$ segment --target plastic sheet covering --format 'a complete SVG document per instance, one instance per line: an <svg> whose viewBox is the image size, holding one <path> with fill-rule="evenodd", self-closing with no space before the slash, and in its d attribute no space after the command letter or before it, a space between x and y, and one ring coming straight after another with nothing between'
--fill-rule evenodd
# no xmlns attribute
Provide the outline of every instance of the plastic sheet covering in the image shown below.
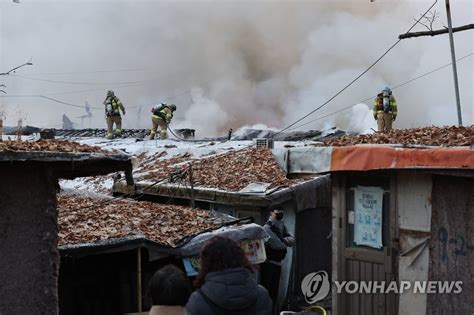
<svg viewBox="0 0 474 315"><path fill-rule="evenodd" d="M331 171L331 163L332 147L294 147L296 148L273 149L272 152L280 167L287 173L323 173Z"/></svg>
<svg viewBox="0 0 474 315"><path fill-rule="evenodd" d="M268 239L268 234L264 231L263 227L254 223L238 226L233 226L223 227L213 231L204 233L199 235L195 237L189 242L181 248L181 252L182 256L190 256L195 255L199 253L204 243L212 237L218 235L228 237L236 241L241 241L247 239L253 240L256 239Z"/></svg>
<svg viewBox="0 0 474 315"><path fill-rule="evenodd" d="M239 191L242 193L265 193L270 185L272 185L270 183L257 182L251 183Z"/></svg>

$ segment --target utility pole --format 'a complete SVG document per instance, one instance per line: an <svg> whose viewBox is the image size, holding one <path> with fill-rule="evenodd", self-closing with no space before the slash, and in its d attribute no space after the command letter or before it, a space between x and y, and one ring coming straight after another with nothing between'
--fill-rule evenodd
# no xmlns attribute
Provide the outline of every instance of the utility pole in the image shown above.
<svg viewBox="0 0 474 315"><path fill-rule="evenodd" d="M469 24L454 28L454 30L452 26L451 13L449 0L445 0L447 17L448 28L438 30L434 30L430 29L429 31L400 34L398 38L400 39L404 39L423 36L435 36L443 34L449 33L450 45L452 62L454 82L456 102L457 109L458 123L462 127L462 117L460 101L458 80L456 60L454 42L453 33L456 32L474 29L474 24Z"/></svg>
<svg viewBox="0 0 474 315"><path fill-rule="evenodd" d="M460 101L458 81L456 61L455 52L454 42L451 17L450 6L449 0L445 0L446 4L446 9L448 26L450 43L452 63L453 70L454 82L456 101L457 109L458 123L461 127L462 125L462 118Z"/></svg>

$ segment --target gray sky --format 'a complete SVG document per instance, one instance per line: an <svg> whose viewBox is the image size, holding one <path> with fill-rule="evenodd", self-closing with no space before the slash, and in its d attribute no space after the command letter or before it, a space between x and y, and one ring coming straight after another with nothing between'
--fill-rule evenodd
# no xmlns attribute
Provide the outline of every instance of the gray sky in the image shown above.
<svg viewBox="0 0 474 315"><path fill-rule="evenodd" d="M6 125L13 125L21 115L31 125L60 127L62 114L66 114L79 124L86 110L30 95L44 95L59 101L80 106L87 101L94 107L92 121L84 120L84 127L105 127L102 102L107 89L113 89L128 109L124 120L125 128L144 128L150 125L150 109L153 103L172 102L179 106L172 126L196 128L199 136L222 134L228 129L261 124L278 129L284 127L323 103L359 74L397 40L398 35L406 31L418 16L428 8L432 1L355 0L351 1L131 1L64 1L22 0L20 4L5 0L0 0L0 73L31 59L34 65L20 68L14 76L1 76L1 83L6 84L7 97L0 97L0 107L6 114ZM341 95L302 123L321 117L375 95L385 85L394 86L451 62L448 35L403 40L375 67ZM400 113L395 128L455 124L457 120L451 68L447 68L395 90ZM374 125L368 107L362 105L306 125L305 130L328 126L364 130ZM473 124L473 60L472 56L458 63L461 99L465 124ZM454 27L474 22L474 5L472 0L454 0L451 5ZM474 52L474 30L455 33L456 53L458 58ZM434 7L441 14L433 26L437 29L447 25L443 0ZM420 25L413 30L422 31L424 27ZM138 105L143 105L139 116Z"/></svg>

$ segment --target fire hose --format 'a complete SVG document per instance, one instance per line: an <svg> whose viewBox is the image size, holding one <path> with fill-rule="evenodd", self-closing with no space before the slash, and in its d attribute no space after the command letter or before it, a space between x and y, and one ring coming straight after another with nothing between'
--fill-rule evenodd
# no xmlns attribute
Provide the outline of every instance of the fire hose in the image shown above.
<svg viewBox="0 0 474 315"><path fill-rule="evenodd" d="M320 312L323 315L327 315L327 313L325 309L322 306L316 305L312 306L311 306L305 309L305 311L316 311Z"/></svg>

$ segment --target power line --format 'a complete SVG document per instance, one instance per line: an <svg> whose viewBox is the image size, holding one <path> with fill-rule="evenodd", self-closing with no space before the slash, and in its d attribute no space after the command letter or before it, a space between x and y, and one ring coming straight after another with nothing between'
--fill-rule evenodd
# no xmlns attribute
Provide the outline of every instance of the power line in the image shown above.
<svg viewBox="0 0 474 315"><path fill-rule="evenodd" d="M51 94L31 94L29 95L0 95L0 98L13 98L30 97L34 97L47 99L54 102L68 106L81 108L85 108L85 105L82 105L74 104L66 102L47 96L48 95L53 95ZM162 101L167 101L186 95L190 94L192 92L193 88L186 90L182 93L172 96L163 99ZM158 102L153 102L153 103L142 105L127 107L125 108L130 109L136 109L145 106L149 106L157 103ZM210 79L199 85L203 86L207 84L213 80L214 79ZM104 110L103 109L105 108L101 107L90 107L90 109ZM123 87L127 87L129 86L125 86Z"/></svg>
<svg viewBox="0 0 474 315"><path fill-rule="evenodd" d="M130 72L153 71L143 68L140 68L136 69L128 69L108 70L87 71L66 72L59 72L39 73L30 73L24 74L29 76L50 75L61 75L82 74L86 74L107 73L111 73L126 72Z"/></svg>
<svg viewBox="0 0 474 315"><path fill-rule="evenodd" d="M54 93L22 95L0 95L0 97L16 98L27 97L35 97L44 98L61 104L70 106L75 107L84 107L83 105L73 104L69 103L49 97L50 96L60 95L94 91L103 91L103 89L86 89L88 90L71 91ZM167 101L178 98L182 96L190 94L194 88L190 88L181 93L162 99L162 101ZM145 84L132 84L128 85L111 87L114 88L124 88L140 86ZM148 104L135 106L127 107L127 109L135 109L143 106L147 106L152 105L158 102L154 102ZM210 79L198 85L200 86L204 86L215 79ZM104 109L101 107L89 107L92 109ZM150 80L150 82L154 80Z"/></svg>
<svg viewBox="0 0 474 315"><path fill-rule="evenodd" d="M126 82L81 82L69 81L55 80L45 79L35 78L27 76L21 75L9 75L12 77L16 77L30 80L46 82L63 84L80 85L109 85L107 86L113 85L117 85L117 86L134 84L151 82L156 80L157 79L149 80L132 81Z"/></svg>
<svg viewBox="0 0 474 315"><path fill-rule="evenodd" d="M286 130L287 130L299 122L303 120L325 106L338 96L359 79L364 75L371 69L384 57L402 40L399 39L393 44L378 58L367 68L360 74L350 82L346 85L334 95L322 104L302 117L298 119L289 125L285 127L273 135L273 137ZM428 9L406 32L407 33L411 31L419 22L434 6L438 2L436 0Z"/></svg>
<svg viewBox="0 0 474 315"><path fill-rule="evenodd" d="M69 94L73 94L89 92L95 92L104 91L104 88L98 88L94 89L78 90L73 91L69 91L52 93L46 93L42 95L50 96L63 95ZM143 86L147 84L129 84L131 85L117 86L112 86L111 89L112 89L121 88L119 89L134 87Z"/></svg>
<svg viewBox="0 0 474 315"><path fill-rule="evenodd" d="M22 97L29 98L29 97L36 98L42 98L61 104L68 106L81 108L85 108L85 105L82 105L74 104L66 102L56 99L49 97L45 95L2 95L1 98L24 98ZM88 107L91 109L105 109L102 107Z"/></svg>
<svg viewBox="0 0 474 315"><path fill-rule="evenodd" d="M355 106L361 103L363 103L372 100L377 96L375 95L373 96L368 98L357 103L343 108L328 114L305 123L292 128L287 131L289 131L297 129L314 122L325 118L346 110ZM395 90L412 82L419 79L424 77L441 70L447 67L451 66L452 62L444 65L423 74L413 78L405 82L400 84L393 87L392 86L392 90ZM470 53L470 54L464 56L456 60L457 61L461 61L465 59L474 55L474 53Z"/></svg>
<svg viewBox="0 0 474 315"><path fill-rule="evenodd" d="M161 75L152 79L134 81L124 82L117 82L113 83L107 82L82 82L72 81L56 80L36 78L31 77L22 75L11 75L12 77L16 77L26 79L46 82L63 84L82 85L98 86L105 85L113 85L109 88L121 88L142 86L147 85L153 82L159 81L164 79L169 80L172 78L178 78L178 76L186 74L183 72L173 74L175 75L165 74ZM100 91L103 89L89 89L85 90L81 90L71 91L52 93L43 93L43 95L53 95L70 94L86 92L93 91ZM122 71L128 71L127 69Z"/></svg>

